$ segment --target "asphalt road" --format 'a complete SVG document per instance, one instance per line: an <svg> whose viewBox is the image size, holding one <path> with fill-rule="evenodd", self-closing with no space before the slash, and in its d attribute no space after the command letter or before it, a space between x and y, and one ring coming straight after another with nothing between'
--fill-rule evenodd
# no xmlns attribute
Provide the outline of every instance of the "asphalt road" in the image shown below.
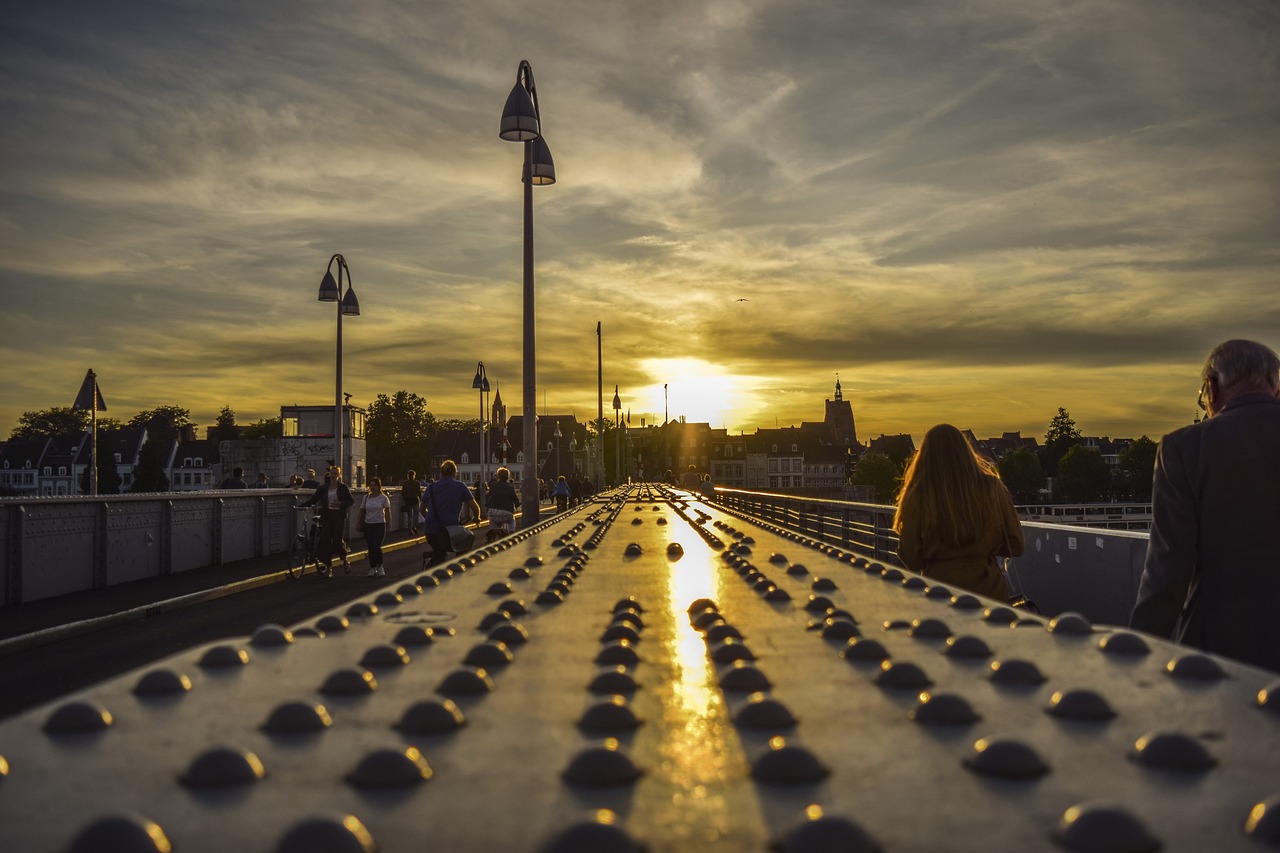
<svg viewBox="0 0 1280 853"><path fill-rule="evenodd" d="M296 581L285 581L46 644L0 658L0 719L5 719L113 677L198 645L229 638L250 636L261 625L271 623L292 626L375 589L421 575L421 549L411 548L385 553L386 578L366 578L367 563L355 562L346 576L339 566L329 580L310 574Z"/></svg>

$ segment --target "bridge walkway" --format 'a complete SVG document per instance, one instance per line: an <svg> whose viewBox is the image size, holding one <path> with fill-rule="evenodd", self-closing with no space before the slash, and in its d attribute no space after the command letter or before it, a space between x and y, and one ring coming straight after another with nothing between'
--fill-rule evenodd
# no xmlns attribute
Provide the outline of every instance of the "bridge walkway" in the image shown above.
<svg viewBox="0 0 1280 853"><path fill-rule="evenodd" d="M250 637L191 650L0 725L0 750L8 770L0 795L0 840L15 850L94 849L130 830L164 834L180 850L634 850L676 851L793 849L982 850L1074 849L1255 850L1280 832L1280 724L1273 675L1125 631L1091 626L1080 617L1032 618L816 541L670 492L634 491L631 500L587 507L544 523L409 582L399 580L291 630L265 625Z"/></svg>

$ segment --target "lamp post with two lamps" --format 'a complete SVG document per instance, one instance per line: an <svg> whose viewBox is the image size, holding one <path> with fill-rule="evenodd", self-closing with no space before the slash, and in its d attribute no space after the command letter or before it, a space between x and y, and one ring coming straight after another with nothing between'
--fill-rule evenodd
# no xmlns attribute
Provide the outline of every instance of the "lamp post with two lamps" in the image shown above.
<svg viewBox="0 0 1280 853"><path fill-rule="evenodd" d="M615 385L615 392L612 403L615 414L615 485L621 486L621 455L620 430L621 420L620 416L621 410L621 402L617 385Z"/></svg>
<svg viewBox="0 0 1280 853"><path fill-rule="evenodd" d="M477 371L473 380L472 388L477 390L479 395L480 423L480 488L478 492L480 503L485 504L487 479L486 474L487 449L486 410L486 396L490 390L490 384L486 374L484 363L480 361L477 366Z"/></svg>
<svg viewBox="0 0 1280 853"><path fill-rule="evenodd" d="M360 306L351 282L351 276L347 263L341 254L334 254L330 260L319 289L318 302L337 302L336 363L336 380L334 425L335 447L335 464L349 477L347 462L344 456L344 401L342 371L342 316L360 316ZM336 262L338 273L336 280L332 271ZM344 279L346 284L345 294L343 288Z"/></svg>
<svg viewBox="0 0 1280 853"><path fill-rule="evenodd" d="M539 522L536 414L536 394L533 212L532 189L533 185L550 185L556 182L553 159L542 134L537 92L530 63L523 59L518 66L516 82L504 106L499 135L504 140L524 143L524 200L523 355L523 443L525 454L521 483L522 527L528 527Z"/></svg>

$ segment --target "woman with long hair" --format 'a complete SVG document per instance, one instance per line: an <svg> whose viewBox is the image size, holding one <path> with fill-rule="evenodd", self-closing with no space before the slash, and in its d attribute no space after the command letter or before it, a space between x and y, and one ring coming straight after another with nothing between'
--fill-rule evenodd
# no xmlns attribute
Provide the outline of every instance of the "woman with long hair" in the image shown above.
<svg viewBox="0 0 1280 853"><path fill-rule="evenodd" d="M949 424L939 424L929 430L905 472L893 525L899 537L898 554L906 568L944 583L1001 601L1008 601L1008 587L996 557L1021 555L1024 545L1022 530L1010 494L992 467L976 454L961 431Z"/></svg>

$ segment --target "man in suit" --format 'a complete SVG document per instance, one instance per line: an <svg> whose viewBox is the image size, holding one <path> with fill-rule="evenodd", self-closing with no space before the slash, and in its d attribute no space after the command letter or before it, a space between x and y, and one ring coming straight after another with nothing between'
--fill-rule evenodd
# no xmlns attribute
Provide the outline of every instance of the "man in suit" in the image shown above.
<svg viewBox="0 0 1280 853"><path fill-rule="evenodd" d="M1280 671L1280 545L1274 530L1280 515L1280 357L1269 347L1252 341L1230 340L1213 349L1204 365L1200 403L1208 418L1165 436L1159 446L1153 484L1153 524L1137 599L1130 621L1131 627L1275 671Z"/></svg>

